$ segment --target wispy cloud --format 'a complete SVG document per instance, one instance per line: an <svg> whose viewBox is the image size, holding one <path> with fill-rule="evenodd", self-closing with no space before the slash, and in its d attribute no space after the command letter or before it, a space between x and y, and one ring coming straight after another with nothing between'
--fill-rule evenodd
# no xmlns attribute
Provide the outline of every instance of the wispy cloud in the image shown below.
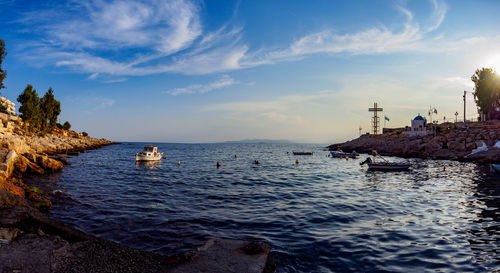
<svg viewBox="0 0 500 273"><path fill-rule="evenodd" d="M163 1L153 1L147 5L138 1L116 1L108 2L95 0L78 4L74 1L71 7L72 11L80 9L79 13L61 13L56 20L52 19L38 28L49 34L49 45L71 50L80 49L113 49L138 48L144 47L148 49L153 48L159 53L167 55L183 49L190 45L201 33L197 9L193 4L181 0Z"/></svg>
<svg viewBox="0 0 500 273"><path fill-rule="evenodd" d="M95 111L102 110L113 106L117 102L113 99L100 96L80 97L76 97L74 96L68 99L72 102L80 104L85 106L87 114L88 113L95 113Z"/></svg>
<svg viewBox="0 0 500 273"><path fill-rule="evenodd" d="M274 123L281 123L302 124L307 122L297 111L298 108L306 106L308 107L329 104L326 102L336 97L337 92L329 90L325 90L311 95L292 95L280 97L274 100L264 101L247 101L212 104L201 107L199 110L203 112L225 112L230 116L239 118L241 116L245 119L249 116L263 118Z"/></svg>
<svg viewBox="0 0 500 273"><path fill-rule="evenodd" d="M71 2L68 7L36 12L40 14L27 14L22 23L31 27L45 38L35 42L23 51L27 58L44 58L61 67L66 67L78 72L92 74L90 78L97 79L102 75L122 76L137 76L162 73L203 74L217 73L281 62L301 59L313 54L378 54L426 49L427 34L440 26L446 16L447 6L438 0L430 0L433 11L429 16L429 26L422 29L411 11L403 6L397 6L397 10L407 16L401 31L396 31L385 26L372 27L355 33L339 33L329 29L304 36L279 49L252 49L243 40L243 28L225 25L212 32L203 33L200 17L200 7L188 0L153 1L147 5L140 1L105 1L96 0L88 2Z"/></svg>
<svg viewBox="0 0 500 273"><path fill-rule="evenodd" d="M238 83L234 79L227 75L223 75L221 78L213 82L202 85L203 84L196 84L181 88L175 88L171 90L164 92L174 96L184 94L192 94L196 93L201 94L209 92L217 89L221 89Z"/></svg>
<svg viewBox="0 0 500 273"><path fill-rule="evenodd" d="M414 21L414 14L405 7L400 5L396 6L396 10L404 14L407 18L402 31L396 32L384 26L370 28L356 33L349 33L339 34L329 30L313 33L305 36L295 41L287 49L267 52L248 59L246 65L249 66L274 63L286 60L292 60L299 59L307 55L322 53L335 54L344 53L356 55L361 54L374 54L389 53L405 51L424 50L427 42L424 38L425 34L438 28L441 24L445 17L447 8L445 4L436 0L432 0L433 12L430 16L432 23L424 32L420 27L418 23Z"/></svg>
<svg viewBox="0 0 500 273"><path fill-rule="evenodd" d="M444 2L440 2L437 0L431 0L434 10L433 8L433 13L431 16L431 21L432 19L431 25L427 28L427 32L433 31L439 27L441 25L445 18L447 10L447 6Z"/></svg>

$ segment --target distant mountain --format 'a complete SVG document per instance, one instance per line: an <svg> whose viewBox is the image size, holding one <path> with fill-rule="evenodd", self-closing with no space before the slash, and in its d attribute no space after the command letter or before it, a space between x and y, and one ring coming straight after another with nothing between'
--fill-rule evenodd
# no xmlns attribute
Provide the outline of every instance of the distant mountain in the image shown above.
<svg viewBox="0 0 500 273"><path fill-rule="evenodd" d="M287 144L294 143L288 140L281 140L263 139L243 139L245 140L235 141L225 141L220 143L240 143L259 144Z"/></svg>

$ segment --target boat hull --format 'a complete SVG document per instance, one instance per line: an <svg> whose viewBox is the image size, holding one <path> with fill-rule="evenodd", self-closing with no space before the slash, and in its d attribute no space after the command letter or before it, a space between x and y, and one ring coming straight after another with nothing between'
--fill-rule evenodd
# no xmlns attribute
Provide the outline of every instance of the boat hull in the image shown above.
<svg viewBox="0 0 500 273"><path fill-rule="evenodd" d="M332 157L337 158L343 158L347 157L352 158L357 158L358 154L352 153L340 152L334 151L332 151L330 152Z"/></svg>
<svg viewBox="0 0 500 273"><path fill-rule="evenodd" d="M313 155L313 152L293 152L293 155Z"/></svg>
<svg viewBox="0 0 500 273"><path fill-rule="evenodd" d="M148 156L136 155L136 162L141 161L157 161L161 160L162 156L162 154L158 154L155 156Z"/></svg>

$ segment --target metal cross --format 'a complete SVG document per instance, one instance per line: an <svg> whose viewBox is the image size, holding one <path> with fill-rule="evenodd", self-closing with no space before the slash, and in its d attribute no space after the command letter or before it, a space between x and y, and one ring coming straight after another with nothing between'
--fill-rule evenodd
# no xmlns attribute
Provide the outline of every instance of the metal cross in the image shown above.
<svg viewBox="0 0 500 273"><path fill-rule="evenodd" d="M372 123L373 133L374 135L378 134L378 130L379 118L377 114L378 112L382 112L383 110L383 108L378 108L378 106L376 102L375 102L373 108L369 108L368 111L370 112L374 112L374 115L372 119Z"/></svg>

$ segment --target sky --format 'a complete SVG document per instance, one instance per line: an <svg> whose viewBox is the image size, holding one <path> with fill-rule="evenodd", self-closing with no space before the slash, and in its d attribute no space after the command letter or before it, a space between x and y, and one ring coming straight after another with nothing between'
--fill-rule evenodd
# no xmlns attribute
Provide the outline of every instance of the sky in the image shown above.
<svg viewBox="0 0 500 273"><path fill-rule="evenodd" d="M0 0L0 38L5 41L8 54L1 67L8 72L1 94L14 102L28 84L32 84L41 97L51 86L62 107L60 122L70 121L73 130L88 132L91 136L119 141L200 143L247 139L283 139L308 143L333 143L351 139L371 130L371 114L368 110L376 101L382 109L381 127L405 127L419 113L429 119L455 121L455 112L463 119L463 94L465 89L467 119L478 118L472 92L473 84L470 78L479 67L500 67L500 1L389 0L373 1L291 1L287 0L197 1L183 0L131 1L32 1ZM427 112L434 107L438 113L430 117Z"/></svg>

